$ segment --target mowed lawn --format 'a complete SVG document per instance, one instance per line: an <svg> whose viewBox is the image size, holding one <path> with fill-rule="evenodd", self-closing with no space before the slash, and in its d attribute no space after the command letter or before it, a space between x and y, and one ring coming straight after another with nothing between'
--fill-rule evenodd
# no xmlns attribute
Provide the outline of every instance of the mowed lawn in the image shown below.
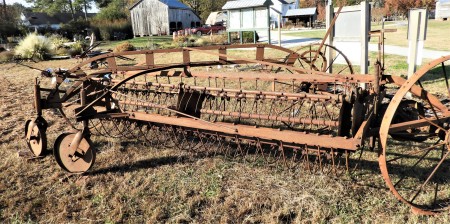
<svg viewBox="0 0 450 224"><path fill-rule="evenodd" d="M101 45L100 46L101 48L108 49L108 48L113 49L117 46L123 43L128 42L134 46L138 48L152 48L154 49L160 47L160 46L169 45L172 43L172 38L174 37L165 35L163 36L158 36L142 37L138 37L126 40L118 41L108 41Z"/></svg>
<svg viewBox="0 0 450 224"><path fill-rule="evenodd" d="M428 49L446 51L450 51L450 43L448 40L448 36L450 33L450 21L438 21L430 19L428 20L427 35L426 40L424 43L424 47ZM387 22L385 28L388 29L397 29L397 32L388 33L387 32L385 36L386 40L385 45L394 45L399 46L408 47L407 32L408 28L407 21L399 21L397 22ZM323 38L326 32L325 30L310 30L305 31L286 33L285 35L302 37L307 38ZM376 23L372 23L372 30L376 30L381 29L381 25ZM370 41L373 43L376 43L378 39L374 38Z"/></svg>

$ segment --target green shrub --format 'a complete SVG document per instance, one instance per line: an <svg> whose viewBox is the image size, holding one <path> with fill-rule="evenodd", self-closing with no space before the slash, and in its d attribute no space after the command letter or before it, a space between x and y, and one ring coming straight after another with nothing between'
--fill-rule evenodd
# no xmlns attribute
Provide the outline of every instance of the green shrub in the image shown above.
<svg viewBox="0 0 450 224"><path fill-rule="evenodd" d="M2 51L4 52L0 52L0 63L3 63L8 62L12 60L14 56L14 53L10 51Z"/></svg>
<svg viewBox="0 0 450 224"><path fill-rule="evenodd" d="M114 52L119 52L130 51L134 51L135 49L135 47L127 41L123 43L122 43L115 47Z"/></svg>
<svg viewBox="0 0 450 224"><path fill-rule="evenodd" d="M58 48L60 49L55 49L53 50L53 54L56 55L61 56L70 55L70 49L64 48Z"/></svg>
<svg viewBox="0 0 450 224"><path fill-rule="evenodd" d="M78 41L76 42L70 46L70 48L69 53L71 57L76 57L74 56L79 55L83 53L84 45L82 42Z"/></svg>
<svg viewBox="0 0 450 224"><path fill-rule="evenodd" d="M243 42L246 43L251 43L249 42L253 43L254 41L254 32L248 31L247 32L243 32L242 34ZM259 39L259 37L257 33L255 35L256 37L256 41L255 39L256 43Z"/></svg>
<svg viewBox="0 0 450 224"><path fill-rule="evenodd" d="M208 38L204 37L205 38L200 38L195 41L195 46L205 46L210 45L211 42L210 41Z"/></svg>
<svg viewBox="0 0 450 224"><path fill-rule="evenodd" d="M226 33L222 33L224 34L219 34L210 36L208 37L211 43L214 44L226 44L228 42L228 38Z"/></svg>
<svg viewBox="0 0 450 224"><path fill-rule="evenodd" d="M122 19L118 20L111 21L107 20L96 20L92 22L92 26L97 30L99 35L102 40L111 40L124 39L129 37L132 36L132 27L130 22L126 19ZM115 36L116 33L116 38Z"/></svg>
<svg viewBox="0 0 450 224"><path fill-rule="evenodd" d="M59 31L64 37L71 39L73 39L74 35L76 35L85 32L85 30L90 28L91 26L90 22L89 21L81 20L77 20L75 21L71 21L65 24L61 24L61 27Z"/></svg>
<svg viewBox="0 0 450 224"><path fill-rule="evenodd" d="M127 14L125 9L124 9L121 1L111 1L107 6L102 8L100 12L95 16L96 20L107 20L111 21L125 19L127 18Z"/></svg>
<svg viewBox="0 0 450 224"><path fill-rule="evenodd" d="M36 33L30 33L21 41L20 41L18 45L15 49L15 55L17 55L23 58L34 58L42 60L46 59L46 58L51 50L51 44L47 37L37 35Z"/></svg>
<svg viewBox="0 0 450 224"><path fill-rule="evenodd" d="M61 48L65 48L64 43L70 42L70 40L58 34L54 34L49 37L49 41L51 42L52 48L52 49L57 50Z"/></svg>

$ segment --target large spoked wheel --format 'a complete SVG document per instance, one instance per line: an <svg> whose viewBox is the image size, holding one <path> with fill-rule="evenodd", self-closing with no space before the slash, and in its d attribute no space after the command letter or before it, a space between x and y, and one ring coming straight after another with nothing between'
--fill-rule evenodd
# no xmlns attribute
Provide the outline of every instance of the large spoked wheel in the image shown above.
<svg viewBox="0 0 450 224"><path fill-rule="evenodd" d="M83 173L87 171L91 168L95 161L96 156L95 152L91 146L92 145L90 140L86 138L82 139L76 151L73 154L70 150L70 146L76 134L72 133L62 133L56 140L54 146L54 155L56 160L60 167L69 172L74 173Z"/></svg>
<svg viewBox="0 0 450 224"><path fill-rule="evenodd" d="M401 201L411 206L414 212L422 214L431 214L449 209L450 201L450 143L450 115L448 99L450 95L449 83L450 67L450 55L434 61L425 66L413 75L409 80L404 82L389 104L383 119L380 130L381 152L379 163L382 175L393 194Z"/></svg>
<svg viewBox="0 0 450 224"><path fill-rule="evenodd" d="M27 120L25 124L25 135L28 147L34 156L38 157L43 156L45 155L47 147L47 139L46 137L44 124L39 124L39 119L38 119L34 122L31 121L33 120Z"/></svg>
<svg viewBox="0 0 450 224"><path fill-rule="evenodd" d="M354 72L351 63L348 59L343 53L343 52L332 46L325 44L319 50L320 44L313 44L301 48L296 51L300 56L294 64L295 67L299 67L304 69L330 73L337 74L353 74Z"/></svg>

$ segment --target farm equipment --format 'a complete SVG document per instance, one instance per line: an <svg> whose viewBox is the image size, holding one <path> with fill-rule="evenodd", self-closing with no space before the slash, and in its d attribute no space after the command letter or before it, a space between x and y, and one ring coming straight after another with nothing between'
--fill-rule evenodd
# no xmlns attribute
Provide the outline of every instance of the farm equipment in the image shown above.
<svg viewBox="0 0 450 224"><path fill-rule="evenodd" d="M52 88L42 88L37 80L34 88L36 117L26 122L25 137L34 156L43 156L48 153L46 131L48 125L42 114L43 109L58 109L72 131L60 135L54 143L53 154L58 164L65 170L72 173L82 173L91 169L96 157L96 151L91 140L91 135L137 139L147 142L151 147L173 147L202 154L215 154L242 158L250 162L263 162L273 166L282 165L289 169L304 169L315 172L333 173L350 169L355 158L365 145L372 149L379 145L379 165L384 179L395 196L418 213L431 214L449 209L450 193L448 171L450 148L449 105L448 62L450 56L440 58L427 64L407 80L399 76L384 74L384 30L370 32L372 38L379 38L380 53L373 74L355 74L352 66L339 49L325 44L311 45L296 51L272 45L257 44L229 45L110 53L91 58L71 69L42 72L43 76L52 78ZM140 64L131 64L120 57L142 58L144 62ZM95 68L88 65L100 61Z"/></svg>

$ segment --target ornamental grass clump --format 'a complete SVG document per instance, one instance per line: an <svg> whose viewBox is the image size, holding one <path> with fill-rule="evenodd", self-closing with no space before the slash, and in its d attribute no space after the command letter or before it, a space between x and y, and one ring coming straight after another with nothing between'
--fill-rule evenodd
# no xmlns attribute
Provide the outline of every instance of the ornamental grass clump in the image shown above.
<svg viewBox="0 0 450 224"><path fill-rule="evenodd" d="M18 45L15 49L15 55L19 56L23 58L34 59L38 59L43 60L47 58L52 48L51 43L45 36L41 36L36 34L37 33L30 33L21 41L20 41Z"/></svg>

